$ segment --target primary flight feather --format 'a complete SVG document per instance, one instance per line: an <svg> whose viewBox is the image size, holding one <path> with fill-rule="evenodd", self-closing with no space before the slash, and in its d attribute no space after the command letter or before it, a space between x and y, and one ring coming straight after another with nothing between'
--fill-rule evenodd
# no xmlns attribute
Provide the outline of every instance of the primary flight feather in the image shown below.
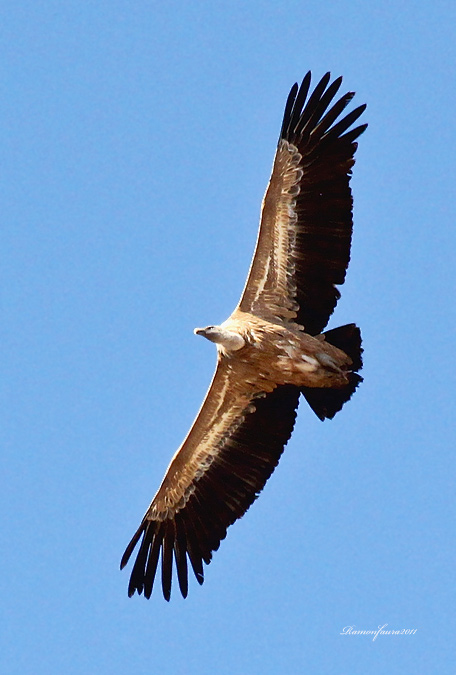
<svg viewBox="0 0 456 675"><path fill-rule="evenodd" d="M309 71L299 87L295 83L288 97L272 173L263 201L258 239L247 280L239 305L223 324L194 330L217 345L217 365L213 379L200 410L184 442L173 457L161 485L120 561L123 569L139 541L140 547L131 573L128 594L141 593L150 598L160 556L162 590L166 601L170 599L174 559L181 594L186 597L188 590L188 562L201 585L204 579L203 563L209 564L229 526L242 516L261 491L276 466L293 429L301 393L320 419L333 418L361 382L361 335L354 323L322 333L340 297L337 285L343 284L349 261L352 230L352 197L349 184L358 138L368 125L353 126L367 106L360 106L340 117L354 94L349 92L333 103L343 78L331 82L328 72L309 95L311 75Z"/></svg>

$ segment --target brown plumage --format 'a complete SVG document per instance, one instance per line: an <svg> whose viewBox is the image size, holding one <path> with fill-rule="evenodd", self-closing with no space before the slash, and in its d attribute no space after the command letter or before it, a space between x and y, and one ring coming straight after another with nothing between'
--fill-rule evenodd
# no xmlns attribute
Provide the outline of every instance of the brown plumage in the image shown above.
<svg viewBox="0 0 456 675"><path fill-rule="evenodd" d="M338 120L354 94L348 93L331 105L343 79L339 78L330 84L330 74L325 75L308 98L311 76L308 72L299 88L295 83L289 95L270 181L263 201L259 233L253 260L239 305L225 323L194 331L217 344L217 367L206 397L188 436L174 456L159 489L121 560L123 569L142 536L139 550L132 570L128 592L130 596L136 591L150 597L160 556L163 597L170 598L174 558L180 590L185 598L188 590L188 561L199 583L203 583L203 562L208 565L230 525L243 515L261 491L273 471L292 432L301 392L320 419L333 418L361 382L361 339L359 330L353 323L321 334L341 294L335 286L343 283L350 256L352 225L352 198L349 183L357 144L354 140L366 129L366 124L350 129L365 109L364 104Z"/></svg>

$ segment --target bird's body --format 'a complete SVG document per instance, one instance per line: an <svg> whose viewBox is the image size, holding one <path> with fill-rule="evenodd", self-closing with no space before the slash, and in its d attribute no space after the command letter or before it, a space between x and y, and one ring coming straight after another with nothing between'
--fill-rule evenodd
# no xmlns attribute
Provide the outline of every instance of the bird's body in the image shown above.
<svg viewBox="0 0 456 675"><path fill-rule="evenodd" d="M326 341L323 334L315 337L305 333L304 329L294 322L286 321L271 322L238 309L220 326L229 333L239 336L244 342L244 346L236 349L229 349L230 338L226 345L222 342L217 343L220 358L239 361L251 374L247 376L247 380L260 391L271 391L279 384L290 384L300 387L345 387L348 383L348 371L353 361L345 353Z"/></svg>
<svg viewBox="0 0 456 675"><path fill-rule="evenodd" d="M160 555L162 560L162 586L165 599L170 598L174 557L180 590L187 596L189 560L199 584L203 582L203 562L208 564L229 526L245 513L273 471L292 432L301 394L321 420L334 417L361 382L361 336L354 323L322 333L340 295L336 285L343 283L350 256L352 225L352 200L349 182L357 138L364 130L366 125L347 130L366 108L362 105L337 122L339 116L353 96L350 92L329 107L341 83L341 77L328 86L330 76L326 73L309 97L310 72L299 87L295 84L289 95L271 177L263 202L260 228L256 248L242 297L233 314L220 325L194 330L217 345L217 367L206 398L184 442L173 457L161 485L123 557L121 567L126 564L142 535L142 542L130 577L129 596L136 591L150 597Z"/></svg>

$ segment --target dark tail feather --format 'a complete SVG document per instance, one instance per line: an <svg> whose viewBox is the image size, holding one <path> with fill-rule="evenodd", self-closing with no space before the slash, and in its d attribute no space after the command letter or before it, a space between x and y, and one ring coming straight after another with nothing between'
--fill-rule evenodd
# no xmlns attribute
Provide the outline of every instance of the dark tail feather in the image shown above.
<svg viewBox="0 0 456 675"><path fill-rule="evenodd" d="M302 387L301 392L304 396L312 409L319 418L323 420L327 418L332 419L335 415L351 397L357 387L363 379L357 372L362 368L362 359L361 334L359 328L354 324L348 324L324 333L326 341L345 352L353 361L352 370L349 376L349 384L343 388L339 389Z"/></svg>

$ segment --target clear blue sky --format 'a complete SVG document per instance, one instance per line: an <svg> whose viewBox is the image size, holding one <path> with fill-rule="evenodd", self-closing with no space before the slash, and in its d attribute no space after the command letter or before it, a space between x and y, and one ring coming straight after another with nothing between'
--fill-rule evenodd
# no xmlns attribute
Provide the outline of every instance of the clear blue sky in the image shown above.
<svg viewBox="0 0 456 675"><path fill-rule="evenodd" d="M284 1L279 2L6 1L0 5L1 141L2 450L1 671L8 674L260 674L295 673L351 675L454 674L454 594L455 244L455 2ZM118 571L120 557L201 403L215 365L215 348L191 333L194 326L223 321L231 312L241 292L255 242L261 198L268 178L288 89L310 68L318 78L328 69L367 105L368 132L361 138L354 175L355 227L351 266L331 327L355 320L362 328L365 348L364 384L335 420L321 423L303 402L295 432L273 477L247 515L232 528L207 569L204 587L191 583L188 598L127 598L128 571ZM418 629L414 636L340 636L345 625L368 631L386 623L390 629Z"/></svg>

